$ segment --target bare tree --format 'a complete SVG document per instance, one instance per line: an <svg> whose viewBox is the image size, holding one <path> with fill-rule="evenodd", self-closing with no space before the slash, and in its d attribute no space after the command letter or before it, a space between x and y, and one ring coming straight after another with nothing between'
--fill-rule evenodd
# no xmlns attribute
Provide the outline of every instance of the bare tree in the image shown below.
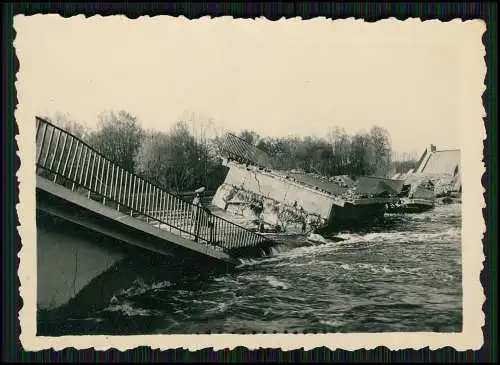
<svg viewBox="0 0 500 365"><path fill-rule="evenodd" d="M151 180L167 188L180 192L193 189L203 182L205 174L205 156L207 152L204 148L197 143L194 137L190 134L188 125L184 122L179 122L167 133L156 133L144 138L135 160L137 171Z"/></svg>
<svg viewBox="0 0 500 365"><path fill-rule="evenodd" d="M381 177L387 177L390 172L391 166L391 158L392 152L390 135L386 129L377 126L373 126L370 131L371 142L373 147L373 151L375 159L375 165L372 171L374 175Z"/></svg>
<svg viewBox="0 0 500 365"><path fill-rule="evenodd" d="M43 117L45 119L64 130L72 134L76 137L86 141L90 134L90 128L86 124L76 121L67 113L58 112L51 116L47 116Z"/></svg>
<svg viewBox="0 0 500 365"><path fill-rule="evenodd" d="M131 171L135 170L134 156L137 154L144 132L135 116L125 111L119 111L118 113L112 112L104 112L99 115L99 125L97 130L91 134L89 139L91 144L102 153L113 161L119 164L123 167Z"/></svg>
<svg viewBox="0 0 500 365"><path fill-rule="evenodd" d="M336 171L336 173L343 174L348 172L348 168L350 163L351 145L352 144L351 137L347 134L343 128L335 127L330 130L328 136L332 147L333 155L333 167Z"/></svg>
<svg viewBox="0 0 500 365"><path fill-rule="evenodd" d="M239 137L243 139L247 142L252 145L257 145L260 139L260 138L259 134L252 130L248 130L246 129L240 132Z"/></svg>

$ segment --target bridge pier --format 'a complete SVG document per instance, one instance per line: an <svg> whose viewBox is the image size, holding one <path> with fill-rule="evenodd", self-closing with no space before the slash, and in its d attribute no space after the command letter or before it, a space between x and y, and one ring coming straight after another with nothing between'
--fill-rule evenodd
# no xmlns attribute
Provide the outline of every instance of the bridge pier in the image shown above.
<svg viewBox="0 0 500 365"><path fill-rule="evenodd" d="M200 257L182 257L178 255L159 255L155 252L121 242L108 236L38 210L37 215L37 297L38 321L43 324L42 333L38 330L38 335L44 335L43 330L53 322L57 329L48 329L48 334L59 331L59 327L65 326L64 319L73 316L87 315L97 309L106 307L114 295L129 288L138 278L153 283L167 280L173 283L182 282L190 277L209 276L216 272L226 272L232 269L233 265Z"/></svg>
<svg viewBox="0 0 500 365"><path fill-rule="evenodd" d="M96 278L107 271L116 264L126 258L129 254L124 247L111 243L109 238L97 235L77 225L38 211L37 216L37 306L39 310L50 311L65 305Z"/></svg>

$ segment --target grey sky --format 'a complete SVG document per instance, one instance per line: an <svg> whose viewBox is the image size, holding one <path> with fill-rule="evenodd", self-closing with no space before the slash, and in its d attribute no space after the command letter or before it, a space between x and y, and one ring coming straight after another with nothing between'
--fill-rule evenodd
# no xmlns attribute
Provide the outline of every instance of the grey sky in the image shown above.
<svg viewBox="0 0 500 365"><path fill-rule="evenodd" d="M182 117L194 113L213 120L216 125L237 132L247 127L263 135L278 136L291 134L324 136L330 127L340 126L350 133L377 125L387 128L391 134L394 150L401 152L420 151L430 142L444 149L460 147L460 124L466 114L462 112L466 101L481 96L467 86L478 77L474 72L483 55L469 52L480 41L481 31L477 24L456 22L385 21L373 24L355 20L331 21L320 19L309 21L291 20L285 21L213 19L190 21L184 18L158 17L133 20L123 17L64 18L40 15L32 17L15 17L17 36L15 43L20 61L20 78L23 88L22 106L26 115L49 115L57 112L68 113L74 119L95 127L98 114L104 110L125 109L138 117L144 127L165 130Z"/></svg>

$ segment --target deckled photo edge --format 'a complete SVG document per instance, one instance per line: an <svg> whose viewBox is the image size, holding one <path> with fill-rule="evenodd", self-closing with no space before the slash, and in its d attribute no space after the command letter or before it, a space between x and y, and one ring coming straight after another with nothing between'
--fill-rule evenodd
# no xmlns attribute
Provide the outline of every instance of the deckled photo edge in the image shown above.
<svg viewBox="0 0 500 365"><path fill-rule="evenodd" d="M17 211L20 223L18 230L21 239L22 247L18 255L20 259L18 274L21 283L20 290L23 304L19 314L21 325L21 342L26 351L36 351L52 348L56 350L72 347L78 349L93 348L98 351L114 348L122 351L139 346L149 346L153 349L185 348L195 350L211 347L215 350L243 346L249 349L264 348L280 348L284 350L302 348L306 350L321 346L325 346L331 349L357 350L385 346L392 350L411 348L417 349L429 346L433 350L449 345L458 350L479 349L483 342L482 327L485 321L482 306L485 296L479 277L483 264L484 256L481 242L485 228L482 212L484 206L483 189L481 178L485 170L483 162L483 140L486 136L482 119L485 113L481 98L485 89L484 80L486 65L483 58L485 50L481 38L486 28L482 20L462 22L462 26L467 27L477 40L477 49L471 50L475 57L481 58L471 84L477 92L477 99L471 100L470 113L473 122L463 125L462 144L464 151L462 162L464 180L462 243L463 282L464 296L464 332L457 334L420 333L327 334L225 335L168 335L140 336L82 336L36 337L36 246L34 150L34 115L25 114L23 107L23 90L29 86L29 80L23 79L23 59L27 50L22 48L22 31L18 33L14 44L20 67L17 75L16 87L19 104L15 114L20 134L16 138L19 149L18 155L22 163L16 174L19 180L19 200ZM13 27L18 28L20 19L24 27L29 22L28 17L16 16ZM75 17L64 21L89 21ZM379 22L404 22L386 19ZM357 20L335 20L348 22ZM440 21L432 20L427 22L435 23ZM231 19L225 19L230 25Z"/></svg>

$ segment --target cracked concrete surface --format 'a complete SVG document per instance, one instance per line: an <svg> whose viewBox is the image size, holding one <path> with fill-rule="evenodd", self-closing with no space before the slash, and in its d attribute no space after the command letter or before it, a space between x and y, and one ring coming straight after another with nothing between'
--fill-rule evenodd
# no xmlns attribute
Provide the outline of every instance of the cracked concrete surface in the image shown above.
<svg viewBox="0 0 500 365"><path fill-rule="evenodd" d="M52 227L39 227L37 229L37 304L39 309L51 309L56 308L66 303L73 298L88 284L96 277L108 270L111 266L125 258L125 254L99 246L90 240L82 237L71 236L63 232L58 226ZM50 280L39 280L42 278L50 278Z"/></svg>
<svg viewBox="0 0 500 365"><path fill-rule="evenodd" d="M247 171L240 176L241 180L234 180L232 175L218 189L212 201L213 205L236 216L246 217L245 227L253 222L253 228L258 229L259 222L263 222L267 229L274 230L278 229L291 233L307 233L315 227L327 224L316 211L307 211L297 203L297 199L291 195L288 184L276 179L264 181L266 176L261 176L257 171ZM249 185L248 181L256 181ZM235 184L227 183L229 181Z"/></svg>
<svg viewBox="0 0 500 365"><path fill-rule="evenodd" d="M307 187L302 186L284 178L262 171L238 165L230 164L230 169L223 184L218 190L214 197L212 204L222 209L225 209L220 196L223 190L230 186L238 187L239 190L251 192L263 197L271 199L287 206L295 206L302 209L309 214L316 214L325 219L329 219L332 206L336 203L335 199L328 195Z"/></svg>

